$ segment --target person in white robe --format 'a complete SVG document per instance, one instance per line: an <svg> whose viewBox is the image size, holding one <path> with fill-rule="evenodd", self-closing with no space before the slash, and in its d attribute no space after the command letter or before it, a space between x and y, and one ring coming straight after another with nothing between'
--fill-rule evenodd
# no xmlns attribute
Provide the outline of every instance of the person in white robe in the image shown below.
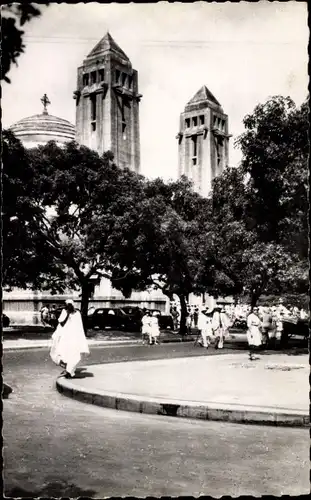
<svg viewBox="0 0 311 500"><path fill-rule="evenodd" d="M284 327L283 323L286 316L289 316L289 310L284 306L282 297L280 298L276 307L276 339L279 340L281 339L283 333Z"/></svg>
<svg viewBox="0 0 311 500"><path fill-rule="evenodd" d="M215 345L215 349L219 349L223 348L224 344L224 340L228 334L229 327L232 325L228 316L225 312L224 307L220 305L216 305L212 320L212 327L215 338L216 336Z"/></svg>
<svg viewBox="0 0 311 500"><path fill-rule="evenodd" d="M258 350L258 349L262 344L262 335L261 331L262 323L259 317L258 311L258 307L254 307L252 311L247 318L247 338L249 346L249 359L254 361L254 351Z"/></svg>
<svg viewBox="0 0 311 500"><path fill-rule="evenodd" d="M58 321L58 325L52 336L52 344L50 352L51 359L66 370L65 377L70 378L74 377L77 366L81 359L81 354L89 354L89 349L83 326L82 320L80 312L74 308L74 304L72 300L67 300L65 307L62 311Z"/></svg>
<svg viewBox="0 0 311 500"><path fill-rule="evenodd" d="M150 318L149 340L149 344L152 344L154 341L154 344L159 344L158 340L160 333L159 323L158 318L158 313L156 312L154 312L152 316Z"/></svg>
<svg viewBox="0 0 311 500"><path fill-rule="evenodd" d="M208 349L209 346L213 337L212 321L212 317L210 311L206 311L204 310L199 312L198 321L198 330L200 330L202 342L200 342L203 347L207 349Z"/></svg>
<svg viewBox="0 0 311 500"><path fill-rule="evenodd" d="M142 326L142 339L143 343L145 343L145 339L148 338L150 343L150 331L151 327L150 323L151 317L151 313L148 311L146 311L141 320Z"/></svg>

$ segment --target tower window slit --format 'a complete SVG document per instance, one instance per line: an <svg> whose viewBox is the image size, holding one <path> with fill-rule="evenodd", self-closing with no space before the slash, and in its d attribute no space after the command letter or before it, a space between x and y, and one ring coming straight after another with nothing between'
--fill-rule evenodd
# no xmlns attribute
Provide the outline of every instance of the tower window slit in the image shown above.
<svg viewBox="0 0 311 500"><path fill-rule="evenodd" d="M132 75L128 75L128 83L129 89L132 89L133 85L133 77Z"/></svg>
<svg viewBox="0 0 311 500"><path fill-rule="evenodd" d="M193 119L193 126L197 126L197 117L193 117L192 121Z"/></svg>
<svg viewBox="0 0 311 500"><path fill-rule="evenodd" d="M204 125L205 121L205 119L204 115L200 115L200 125Z"/></svg>
<svg viewBox="0 0 311 500"><path fill-rule="evenodd" d="M104 69L100 69L102 70L99 70L99 78L100 82L103 82L105 79L105 74Z"/></svg>
<svg viewBox="0 0 311 500"><path fill-rule="evenodd" d="M91 72L91 84L95 84L97 79L96 76L97 76L96 71L92 71L94 72Z"/></svg>
<svg viewBox="0 0 311 500"><path fill-rule="evenodd" d="M88 86L89 82L89 74L87 73L85 74L83 74L83 84L84 86Z"/></svg>
<svg viewBox="0 0 311 500"><path fill-rule="evenodd" d="M185 120L186 126L188 129L190 126L190 118L188 118Z"/></svg>
<svg viewBox="0 0 311 500"><path fill-rule="evenodd" d="M118 70L116 70L115 77L116 79L116 83L119 84L120 76L120 71Z"/></svg>
<svg viewBox="0 0 311 500"><path fill-rule="evenodd" d="M96 94L92 94L90 97L91 105L91 119L92 121L96 121Z"/></svg>
<svg viewBox="0 0 311 500"><path fill-rule="evenodd" d="M192 157L193 165L196 165L197 161L198 145L198 137L195 135L193 135L192 138Z"/></svg>
<svg viewBox="0 0 311 500"><path fill-rule="evenodd" d="M125 87L127 83L127 76L126 74L122 72L121 76L122 75L121 79L122 85L123 86Z"/></svg>

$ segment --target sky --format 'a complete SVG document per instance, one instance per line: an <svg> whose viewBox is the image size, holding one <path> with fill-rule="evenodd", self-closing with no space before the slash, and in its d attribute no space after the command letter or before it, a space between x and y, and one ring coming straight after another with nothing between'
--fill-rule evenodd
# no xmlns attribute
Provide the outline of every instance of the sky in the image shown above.
<svg viewBox="0 0 311 500"><path fill-rule="evenodd" d="M77 68L95 45L108 30L116 42L128 56L138 73L139 91L143 96L140 109L141 173L152 178L159 176L168 179L177 177L178 148L176 136L179 125L179 116L186 104L202 86L206 85L219 101L229 118L230 145L229 150L229 164L236 167L241 159L241 152L234 147L234 139L244 131L243 118L272 95L290 96L299 106L308 96L308 46L307 3L294 1L284 2L261 2L219 3L196 2L188 4L160 2L153 4L82 3L74 5L63 3L40 7L42 15L24 26L26 51L20 56L17 67L13 66L9 74L12 84L2 83L2 119L4 128L27 116L42 113L41 98L45 92L50 100L49 113L66 119L75 124L75 104L73 93L76 88Z"/></svg>

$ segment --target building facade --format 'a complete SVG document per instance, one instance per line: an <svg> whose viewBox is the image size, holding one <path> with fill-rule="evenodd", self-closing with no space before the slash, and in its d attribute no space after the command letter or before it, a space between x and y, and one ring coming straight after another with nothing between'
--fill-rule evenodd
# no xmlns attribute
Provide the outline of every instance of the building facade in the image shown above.
<svg viewBox="0 0 311 500"><path fill-rule="evenodd" d="M203 86L187 104L183 112L180 116L180 125L179 132L177 136L178 140L179 158L178 170L179 176L185 175L192 181L194 190L203 196L207 196L211 190L212 180L223 171L228 164L228 149L230 136L228 133L228 117L224 112L220 104L206 86Z"/></svg>
<svg viewBox="0 0 311 500"><path fill-rule="evenodd" d="M127 167L138 173L140 169L139 103L142 96L138 92L138 72L134 70L128 57L116 43L108 32L101 41L96 45L83 62L82 66L78 68L77 89L73 94L76 101L76 141L96 151L101 155L109 150L113 153L116 165L122 168Z"/></svg>

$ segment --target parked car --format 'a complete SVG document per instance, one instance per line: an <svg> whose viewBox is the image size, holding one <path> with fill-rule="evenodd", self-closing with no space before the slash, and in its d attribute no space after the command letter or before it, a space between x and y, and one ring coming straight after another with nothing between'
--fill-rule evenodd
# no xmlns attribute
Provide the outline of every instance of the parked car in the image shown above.
<svg viewBox="0 0 311 500"><path fill-rule="evenodd" d="M2 323L3 327L9 327L10 323L10 321L9 317L5 314L3 312L2 317Z"/></svg>
<svg viewBox="0 0 311 500"><path fill-rule="evenodd" d="M128 329L129 325L129 319L125 313L121 309L113 308L97 308L92 314L88 315L88 328L95 329L97 328L102 329L108 329L124 330Z"/></svg>
<svg viewBox="0 0 311 500"><path fill-rule="evenodd" d="M309 326L309 319L299 319L295 322L290 321L285 319L283 322L283 330L281 340L281 346L286 347L290 337L294 336L304 337L302 338L307 341L309 337L310 333Z"/></svg>

